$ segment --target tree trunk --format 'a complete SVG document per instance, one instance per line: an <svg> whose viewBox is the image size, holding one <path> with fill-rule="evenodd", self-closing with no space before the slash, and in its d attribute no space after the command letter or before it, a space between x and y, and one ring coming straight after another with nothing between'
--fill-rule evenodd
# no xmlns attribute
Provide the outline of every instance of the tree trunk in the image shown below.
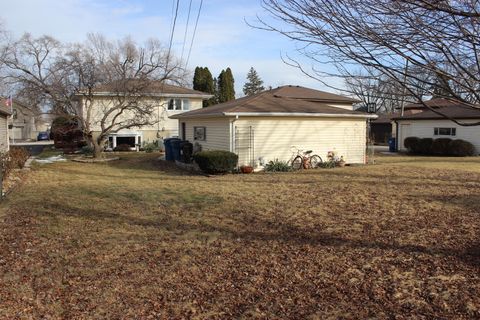
<svg viewBox="0 0 480 320"><path fill-rule="evenodd" d="M100 144L97 140L98 139L94 139L93 144L92 142L93 152L93 157L95 158L99 158L103 157L103 145Z"/></svg>
<svg viewBox="0 0 480 320"><path fill-rule="evenodd" d="M106 139L100 136L96 138L94 138L92 134L87 134L87 139L89 144L92 148L92 153L94 158L100 158L104 156L104 147L106 140Z"/></svg>

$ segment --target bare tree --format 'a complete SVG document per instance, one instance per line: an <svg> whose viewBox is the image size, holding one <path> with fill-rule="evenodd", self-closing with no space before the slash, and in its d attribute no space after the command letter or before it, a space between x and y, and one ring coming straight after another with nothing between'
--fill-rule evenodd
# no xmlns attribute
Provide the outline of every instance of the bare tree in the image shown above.
<svg viewBox="0 0 480 320"><path fill-rule="evenodd" d="M263 7L281 23L269 22L260 19L261 25L257 26L267 30L278 32L302 44L301 53L314 61L317 65L332 64L344 69L351 69L358 65L375 70L397 83L409 94L420 100L421 97L412 85L428 88L430 95L441 93L445 98L458 100L477 109L480 101L480 3L476 0L431 1L423 0L336 0L263 0ZM321 81L326 77L343 75L325 72L318 66L311 71L306 70L294 60L290 60L291 64L298 66L305 72ZM418 73L406 72L405 64L420 71ZM461 125L479 125L480 123L464 123L456 119L451 120ZM427 73L430 77L421 77Z"/></svg>
<svg viewBox="0 0 480 320"><path fill-rule="evenodd" d="M130 37L119 41L110 41L99 35L89 35L86 43L80 44L66 45L48 36L36 38L26 34L19 40L4 46L5 57L4 61L9 71L5 79L16 86L19 93L30 96L32 101L56 113L76 115L80 121L84 133L93 149L96 157L101 155L109 135L120 130L154 124L160 120L155 112L160 107L157 100L148 98L152 84L157 84L156 91L161 91L165 81L182 81L182 71L166 49L161 46L158 40L149 40L142 46L137 45Z"/></svg>
<svg viewBox="0 0 480 320"><path fill-rule="evenodd" d="M115 133L123 129L135 128L156 124L159 120L160 109L166 109L165 102L159 105L159 100L151 96L152 92L162 91L162 85L167 81L174 82L182 80L182 74L177 62L168 56L168 51L162 47L157 40L150 40L143 47L139 47L129 38L114 43L106 40L102 37L90 35L87 45L70 53L71 59L67 64L77 68L82 90L77 91L77 97L81 97L80 114L85 132L93 148L96 156L100 155L110 134Z"/></svg>
<svg viewBox="0 0 480 320"><path fill-rule="evenodd" d="M424 82L406 83L415 94L411 94L396 82L377 71L370 68L360 69L361 70L351 71L343 70L342 75L344 79L346 90L360 100L363 107L368 107L373 113L392 113L398 111L404 103L410 103L417 102L417 97L429 96L428 89L423 86ZM407 72L412 72L422 79L429 76L426 74L421 75L419 71L411 68ZM413 78L408 79L413 81Z"/></svg>

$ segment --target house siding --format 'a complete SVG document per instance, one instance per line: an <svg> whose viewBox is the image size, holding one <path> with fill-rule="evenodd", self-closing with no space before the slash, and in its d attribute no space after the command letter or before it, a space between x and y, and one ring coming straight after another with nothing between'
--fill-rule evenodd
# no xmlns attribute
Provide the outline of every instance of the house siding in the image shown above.
<svg viewBox="0 0 480 320"><path fill-rule="evenodd" d="M366 119L324 118L315 118L311 117L299 118L295 117L281 118L256 117L254 118L241 118L234 123L237 128L244 128L252 127L254 140L254 160L258 160L261 156L265 162L276 159L287 161L292 158L292 145L302 150L313 150L313 153L318 154L325 162L328 151L336 151L339 156L343 156L347 163L365 163L366 131ZM252 161L243 154L239 154L239 164L247 164Z"/></svg>
<svg viewBox="0 0 480 320"><path fill-rule="evenodd" d="M185 123L185 129L186 139L193 143L198 142L202 146L202 150L220 150L231 151L230 146L231 146L230 137L230 118L207 118L205 119L182 119L178 120L178 127L181 128L183 123ZM206 139L203 141L194 140L194 127L206 127ZM182 135L180 131L178 135Z"/></svg>
<svg viewBox="0 0 480 320"><path fill-rule="evenodd" d="M2 151L3 152L8 150L9 149L8 132L8 121L6 116L2 115L0 115L0 151Z"/></svg>
<svg viewBox="0 0 480 320"><path fill-rule="evenodd" d="M150 141L156 139L157 133L159 138L165 138L179 135L178 120L168 118L173 115L185 112L185 110L167 110L167 105L169 98L165 98L153 99L145 98L143 103L153 104L157 106L157 110L151 114L152 121L159 122L153 125L132 128L132 129L123 130L124 134L129 131L136 132L140 132L144 133L145 139L144 141ZM100 121L104 114L104 110L107 110L113 106L112 98L104 97L96 97L93 102L91 117L92 120L90 122L94 133L100 132ZM202 98L180 98L183 99L188 99L190 102L190 106L189 110L194 110L202 107ZM82 114L85 118L87 110L84 104L84 99L81 103L82 109ZM128 118L130 114L126 113L118 120L123 120Z"/></svg>
<svg viewBox="0 0 480 320"><path fill-rule="evenodd" d="M467 127L458 125L451 121L447 120L398 120L398 139L399 137L398 145L399 151L407 151L403 144L405 137L432 138L436 138L445 137L453 139L460 139L468 141L474 145L477 155L480 151L480 126L475 126ZM456 128L456 136L434 136L434 130L435 127L448 128ZM480 119L475 120L464 120L463 122L467 123L478 122Z"/></svg>

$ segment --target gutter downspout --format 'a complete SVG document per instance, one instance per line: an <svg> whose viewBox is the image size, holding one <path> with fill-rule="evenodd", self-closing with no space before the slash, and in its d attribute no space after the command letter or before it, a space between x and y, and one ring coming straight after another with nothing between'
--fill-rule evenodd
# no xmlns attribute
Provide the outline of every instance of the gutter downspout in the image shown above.
<svg viewBox="0 0 480 320"><path fill-rule="evenodd" d="M230 130L231 134L230 135L231 139L230 148L230 152L235 153L235 125L234 127L235 122L239 119L239 116L237 114L234 119L229 123L231 123Z"/></svg>

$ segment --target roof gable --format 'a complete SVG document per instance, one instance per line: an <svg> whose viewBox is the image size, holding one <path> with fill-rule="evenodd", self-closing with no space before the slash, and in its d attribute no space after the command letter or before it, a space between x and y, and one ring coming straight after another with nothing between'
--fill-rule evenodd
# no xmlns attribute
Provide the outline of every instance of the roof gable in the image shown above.
<svg viewBox="0 0 480 320"><path fill-rule="evenodd" d="M355 103L360 101L355 99L344 96L322 91L298 86L289 85L280 87L274 90L275 91L274 95L278 97L306 100L323 102L327 102L334 103L332 102L341 103Z"/></svg>
<svg viewBox="0 0 480 320"><path fill-rule="evenodd" d="M326 114L344 116L349 115L367 117L376 117L365 113L331 106L327 105L327 101L314 100L313 97L316 90L299 87L290 87L286 90L282 90L286 87L281 87L276 89L266 91L250 96L237 99L205 108L190 111L172 116L171 118L210 117L253 114L260 115L267 115L278 114L287 115L298 114L313 115ZM341 102L338 98L335 102ZM317 94L317 98L321 97ZM349 101L347 97L345 101ZM303 93L306 93L304 98Z"/></svg>
<svg viewBox="0 0 480 320"><path fill-rule="evenodd" d="M129 92L147 95L158 96L172 96L176 95L181 96L187 96L187 95L204 98L205 100L213 96L211 94L200 91L166 83L162 81L149 81L144 84L135 84L140 81L134 80L129 80L125 81L117 81L97 86L93 91L95 95L106 95L106 96L114 94Z"/></svg>

